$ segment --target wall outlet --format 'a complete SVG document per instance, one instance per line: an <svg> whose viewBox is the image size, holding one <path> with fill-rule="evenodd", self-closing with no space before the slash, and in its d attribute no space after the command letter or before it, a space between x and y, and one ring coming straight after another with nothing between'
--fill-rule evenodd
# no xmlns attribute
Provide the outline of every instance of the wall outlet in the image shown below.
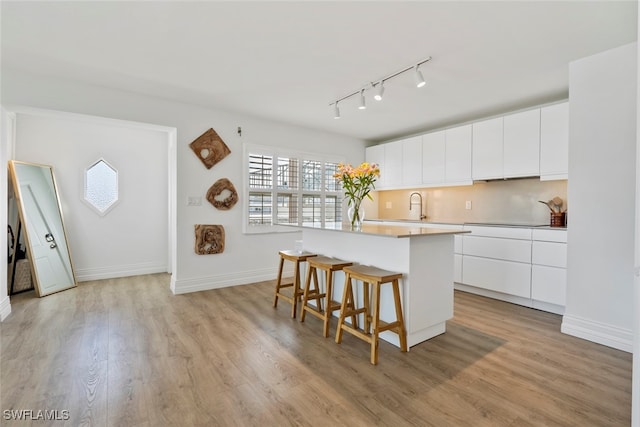
<svg viewBox="0 0 640 427"><path fill-rule="evenodd" d="M472 201L466 201L465 204L465 209L467 210L471 210L472 208Z"/></svg>
<svg viewBox="0 0 640 427"><path fill-rule="evenodd" d="M391 201L387 201L385 205L385 208L388 209L392 209L392 203Z"/></svg>
<svg viewBox="0 0 640 427"><path fill-rule="evenodd" d="M198 196L188 196L187 201L187 206L201 206L202 204L202 198Z"/></svg>

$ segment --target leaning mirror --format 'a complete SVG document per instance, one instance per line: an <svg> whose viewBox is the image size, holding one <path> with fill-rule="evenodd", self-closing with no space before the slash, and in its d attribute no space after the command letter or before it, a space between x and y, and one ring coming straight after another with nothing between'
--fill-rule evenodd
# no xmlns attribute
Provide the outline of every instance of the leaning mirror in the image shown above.
<svg viewBox="0 0 640 427"><path fill-rule="evenodd" d="M40 297L76 286L76 282L63 221L61 207L52 167L47 165L42 165L16 161L9 161L9 168L19 211L19 218L25 239L27 251L27 257L31 262L31 270L36 292Z"/></svg>

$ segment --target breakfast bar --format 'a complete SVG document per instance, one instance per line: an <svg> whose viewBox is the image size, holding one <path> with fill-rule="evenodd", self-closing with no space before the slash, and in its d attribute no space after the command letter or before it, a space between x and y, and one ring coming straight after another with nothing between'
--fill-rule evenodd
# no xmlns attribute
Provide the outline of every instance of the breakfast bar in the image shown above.
<svg viewBox="0 0 640 427"><path fill-rule="evenodd" d="M454 234L465 233L461 230L399 226L365 223L360 231L351 231L348 225L339 224L325 227L302 226L303 244L305 250L365 265L369 265L398 272L403 274L401 288L403 312L407 331L407 342L409 347L413 346L445 332L447 320L453 317ZM394 318L395 314L391 289L383 289L381 297L380 318L384 320ZM399 347L398 335L384 331L379 337ZM338 276L335 281L335 295L341 295L344 284L344 275ZM356 295L356 299L361 299L363 295Z"/></svg>

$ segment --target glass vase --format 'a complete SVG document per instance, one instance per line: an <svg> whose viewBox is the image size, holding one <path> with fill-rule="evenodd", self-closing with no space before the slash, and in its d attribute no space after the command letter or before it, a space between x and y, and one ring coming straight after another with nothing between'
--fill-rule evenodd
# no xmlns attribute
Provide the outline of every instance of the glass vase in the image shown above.
<svg viewBox="0 0 640 427"><path fill-rule="evenodd" d="M351 231L362 231L362 224L364 220L365 213L363 208L360 203L353 203L348 209L347 214L349 219L350 227Z"/></svg>

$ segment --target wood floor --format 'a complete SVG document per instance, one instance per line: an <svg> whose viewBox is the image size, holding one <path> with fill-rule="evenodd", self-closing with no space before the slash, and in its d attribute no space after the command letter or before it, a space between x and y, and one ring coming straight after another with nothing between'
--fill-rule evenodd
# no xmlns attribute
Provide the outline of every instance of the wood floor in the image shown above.
<svg viewBox="0 0 640 427"><path fill-rule="evenodd" d="M272 308L273 281L177 296L170 294L167 275L148 276L81 283L79 287L39 299L29 293L12 297L12 313L1 325L1 426L54 425L133 426L374 426L629 426L631 409L631 354L561 334L559 316L464 293L455 293L455 316L447 325L447 332L404 353L381 341L379 366L370 365L368 344L346 334L341 345L333 343L335 319L330 338L323 338L321 320L308 315L304 324L289 318L290 306L282 302L276 310ZM58 410L59 419L68 411L68 421L8 421L5 410L46 410Z"/></svg>

